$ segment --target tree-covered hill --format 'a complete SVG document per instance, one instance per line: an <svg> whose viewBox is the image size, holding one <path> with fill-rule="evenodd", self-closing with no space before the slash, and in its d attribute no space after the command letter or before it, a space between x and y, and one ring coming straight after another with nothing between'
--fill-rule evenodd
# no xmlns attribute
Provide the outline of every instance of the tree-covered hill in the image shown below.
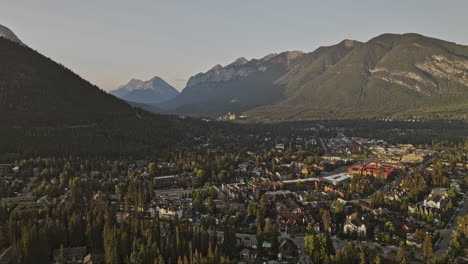
<svg viewBox="0 0 468 264"><path fill-rule="evenodd" d="M31 49L0 37L0 120L35 121L62 121L68 123L89 123L107 118L135 116L135 110L126 103L106 93L59 64Z"/></svg>
<svg viewBox="0 0 468 264"><path fill-rule="evenodd" d="M4 38L0 38L0 153L58 153L109 154L121 155L126 154L152 154L182 145L203 126L199 121L179 118L174 116L155 115L135 107L101 90L63 66L42 55L28 47L13 42Z"/></svg>

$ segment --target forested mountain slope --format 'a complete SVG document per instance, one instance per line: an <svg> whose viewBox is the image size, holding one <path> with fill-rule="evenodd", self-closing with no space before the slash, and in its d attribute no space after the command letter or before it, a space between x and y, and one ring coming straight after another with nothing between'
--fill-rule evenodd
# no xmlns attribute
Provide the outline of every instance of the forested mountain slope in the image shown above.
<svg viewBox="0 0 468 264"><path fill-rule="evenodd" d="M193 120L182 120L174 116L155 115L134 107L94 86L63 66L27 47L0 37L0 153L78 153L122 155L126 153L134 154L157 153L164 149L172 148L183 143L185 139L189 139L187 132L197 133L198 123Z"/></svg>

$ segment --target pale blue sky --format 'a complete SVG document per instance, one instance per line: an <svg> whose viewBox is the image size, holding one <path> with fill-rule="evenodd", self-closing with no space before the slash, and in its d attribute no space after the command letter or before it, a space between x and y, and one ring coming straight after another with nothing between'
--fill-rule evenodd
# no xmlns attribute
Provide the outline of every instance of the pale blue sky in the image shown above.
<svg viewBox="0 0 468 264"><path fill-rule="evenodd" d="M249 59L262 57L266 54L288 50L312 51L322 45L332 45L344 39L353 39L364 41L383 33L399 33L414 32L463 44L468 46L468 0L393 0L389 1L367 0L314 0L189 0L185 1L171 0L166 1L148 0L82 0L78 1L50 0L1 0L0 5L0 24L9 27L28 45L70 68L82 76L106 90L112 89L132 78L149 79L157 74L179 89L184 87L188 78L217 64L225 65L242 56Z"/></svg>

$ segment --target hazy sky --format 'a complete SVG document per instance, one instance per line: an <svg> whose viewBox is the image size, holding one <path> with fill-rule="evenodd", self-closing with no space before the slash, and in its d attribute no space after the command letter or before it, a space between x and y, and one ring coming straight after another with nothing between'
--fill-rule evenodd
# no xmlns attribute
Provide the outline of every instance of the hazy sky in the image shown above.
<svg viewBox="0 0 468 264"><path fill-rule="evenodd" d="M393 0L389 1L367 0L349 0L345 1L323 0L192 0L183 1L173 0L164 1L150 0L77 0L73 1L55 0L0 0L0 24L9 27L29 46L72 69L77 73L106 90L112 89L132 78L147 80L157 74L180 90L184 87L188 78L217 64L225 65L242 56L248 59L262 57L266 54L288 50L311 51L322 45L332 45L346 38L364 41L383 33L397 33L414 32L463 44L468 45L468 0Z"/></svg>

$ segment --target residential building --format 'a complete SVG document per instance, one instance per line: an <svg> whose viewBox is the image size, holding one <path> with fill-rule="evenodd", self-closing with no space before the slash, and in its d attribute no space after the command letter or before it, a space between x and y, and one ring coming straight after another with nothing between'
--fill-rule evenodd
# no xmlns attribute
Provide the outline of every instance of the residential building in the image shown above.
<svg viewBox="0 0 468 264"><path fill-rule="evenodd" d="M396 169L392 167L381 166L377 166L366 164L357 164L359 165L352 166L348 168L348 172L353 174L360 175L367 175L375 177L387 178L392 175L396 173Z"/></svg>
<svg viewBox="0 0 468 264"><path fill-rule="evenodd" d="M365 219L361 214L357 212L347 216L344 226L344 232L347 233L351 233L355 232L360 236L366 236L367 229Z"/></svg>

